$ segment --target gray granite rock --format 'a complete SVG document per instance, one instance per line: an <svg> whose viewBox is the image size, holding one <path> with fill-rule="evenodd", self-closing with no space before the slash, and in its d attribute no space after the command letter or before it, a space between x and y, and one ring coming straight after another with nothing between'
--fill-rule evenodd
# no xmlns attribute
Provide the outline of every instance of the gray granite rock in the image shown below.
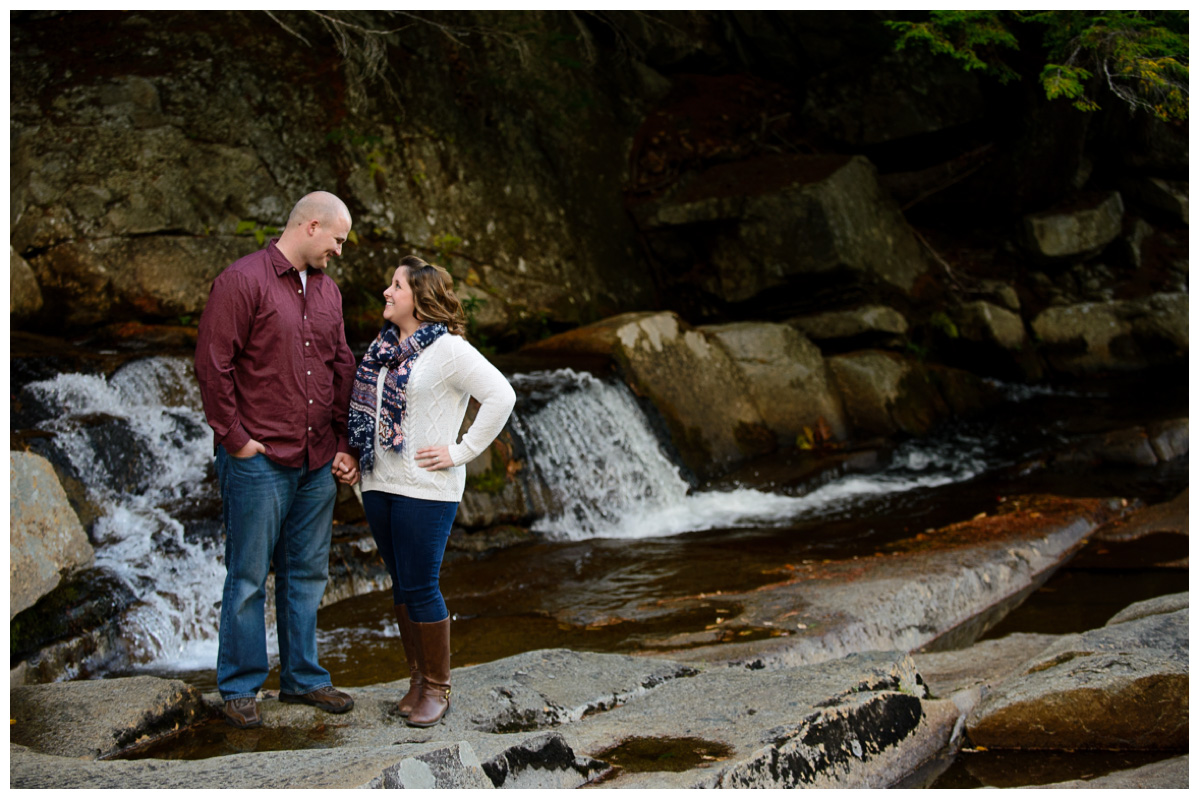
<svg viewBox="0 0 1200 800"><path fill-rule="evenodd" d="M10 690L10 741L45 754L75 758L96 759L208 718L212 712L198 690L180 681L143 676L95 681L78 681L15 687Z"/></svg>
<svg viewBox="0 0 1200 800"><path fill-rule="evenodd" d="M1058 258L1078 256L1097 252L1120 234L1124 206L1120 194L1112 192L1099 196L1083 198L1069 209L1057 209L1026 216L1024 223L1026 246L1036 255L1047 258Z"/></svg>
<svg viewBox="0 0 1200 800"><path fill-rule="evenodd" d="M697 668L679 663L612 654L595 654L556 649L535 651L455 671L455 699L466 712L473 729L497 733L534 730L576 721L589 714L615 707L660 685L697 674Z"/></svg>
<svg viewBox="0 0 1200 800"><path fill-rule="evenodd" d="M1112 789L1189 789L1189 755L1182 755L1133 769L1115 772L1095 778L1054 783L1037 786L1014 787L1025 789L1089 789L1093 790Z"/></svg>
<svg viewBox="0 0 1200 800"><path fill-rule="evenodd" d="M449 788L484 789L493 787L468 743L442 743L245 753L197 761L157 760L90 762L41 754L16 745L10 745L10 787L15 788L159 789L297 789L405 788L416 789Z"/></svg>
<svg viewBox="0 0 1200 800"><path fill-rule="evenodd" d="M888 786L946 746L959 714L952 703L929 702L910 659L898 653L868 653L813 666L774 670L760 670L732 667L708 669L693 678L672 682L638 700L563 728L562 734L577 752L587 752L602 758L605 750L637 738L695 738L727 747L728 756L677 772L620 773L603 784L615 788L766 788Z"/></svg>
<svg viewBox="0 0 1200 800"><path fill-rule="evenodd" d="M10 244L10 316L19 321L35 315L42 307L44 302L39 284L29 263L18 254Z"/></svg>
<svg viewBox="0 0 1200 800"><path fill-rule="evenodd" d="M766 426L774 432L781 445L791 448L807 430L810 445L814 429L825 428L836 442L845 440L847 433L841 398L833 384L831 375L819 349L801 333L788 325L763 322L740 322L698 328L715 337L729 352L745 379L742 385L754 401Z"/></svg>
<svg viewBox="0 0 1200 800"><path fill-rule="evenodd" d="M1189 608L1189 592L1176 593L1178 594L1167 595L1132 604L1116 614L1105 625L1112 626L1156 615L1167 614L1183 609Z"/></svg>
<svg viewBox="0 0 1200 800"><path fill-rule="evenodd" d="M1030 324L1052 368L1063 373L1077 375L1109 371L1136 370L1186 357L1188 350L1188 295L1183 293L1160 293L1133 300L1120 300L1053 306L1040 313Z"/></svg>
<svg viewBox="0 0 1200 800"><path fill-rule="evenodd" d="M868 305L860 307L790 318L787 323L806 335L810 339L816 341L872 336L891 341L901 341L909 329L908 322L900 312L889 306Z"/></svg>
<svg viewBox="0 0 1200 800"><path fill-rule="evenodd" d="M64 571L90 564L94 556L92 548L50 462L35 453L11 451L10 460L10 620L19 612L34 605L39 598L57 586Z"/></svg>
<svg viewBox="0 0 1200 800"><path fill-rule="evenodd" d="M270 697L261 702L265 726L255 731L228 731L234 747L263 747L264 752L242 752L196 760L92 760L119 742L141 742L154 727L146 710L163 705L153 690L170 684L153 678L93 681L73 687L62 684L21 689L23 696L38 697L42 735L22 741L15 735L10 749L11 785L17 788L490 788L573 788L613 773L596 755L632 737L662 738L695 737L722 744L728 755L674 772L649 774L619 772L605 786L889 786L945 747L960 713L953 703L928 700L910 659L899 652L865 654L820 665L779 670L715 667L702 670L646 659L556 650L540 651L454 672L454 706L440 724L428 729L408 728L393 710L402 682L354 689L355 710L337 717L307 706L282 705ZM304 744L313 730L325 731L318 749L265 750L269 738ZM60 709L82 689L90 699L69 715ZM110 731L128 715L135 726L119 736ZM104 698L123 712L107 715L95 702ZM523 726L538 730L493 733L498 728Z"/></svg>
<svg viewBox="0 0 1200 800"><path fill-rule="evenodd" d="M973 711L966 726L973 743L995 749L1143 749L1186 750L1188 743L1188 609L1108 625L1082 634L1064 636L1025 665L1021 673L998 687Z"/></svg>

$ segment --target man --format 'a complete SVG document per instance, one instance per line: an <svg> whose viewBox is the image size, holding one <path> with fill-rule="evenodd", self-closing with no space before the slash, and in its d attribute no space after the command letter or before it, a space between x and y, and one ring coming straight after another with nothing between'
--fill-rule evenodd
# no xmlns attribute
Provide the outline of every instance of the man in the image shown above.
<svg viewBox="0 0 1200 800"><path fill-rule="evenodd" d="M222 599L217 674L226 720L239 729L262 725L256 697L268 674L264 615L265 581L273 561L280 664L280 701L309 704L336 714L352 710L353 698L331 686L329 673L317 663L316 614L327 580L336 479L349 484L358 480L358 464L347 439L348 406L356 365L345 339L340 291L324 270L331 258L339 255L352 225L345 203L328 192L313 192L297 202L279 239L228 266L214 281L199 327L195 367L206 417L212 428L226 534L225 562L227 573Z"/></svg>

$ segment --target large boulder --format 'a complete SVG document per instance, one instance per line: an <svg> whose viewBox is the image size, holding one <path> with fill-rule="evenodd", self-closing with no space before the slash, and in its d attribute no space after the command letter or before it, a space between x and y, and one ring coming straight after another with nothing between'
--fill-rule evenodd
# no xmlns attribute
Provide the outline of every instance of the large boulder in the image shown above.
<svg viewBox="0 0 1200 800"><path fill-rule="evenodd" d="M1124 204L1118 192L1095 196L1088 195L1074 200L1072 204L1025 216L1023 230L1026 247L1038 257L1051 259L1081 257L1098 253L1121 233Z"/></svg>
<svg viewBox="0 0 1200 800"><path fill-rule="evenodd" d="M46 459L32 453L13 451L10 455L10 621L19 612L30 607L58 585L64 572L90 564L94 556L93 549L59 482L53 467Z"/></svg>
<svg viewBox="0 0 1200 800"><path fill-rule="evenodd" d="M1034 345L1027 332L1024 320L1016 311L988 300L976 300L954 307L950 313L955 336L943 340L944 352L956 363L980 373L1007 378L1022 378L1035 380L1042 377L1044 368L1036 353Z"/></svg>
<svg viewBox="0 0 1200 800"><path fill-rule="evenodd" d="M649 399L664 419L673 444L687 468L702 476L716 475L737 461L773 450L776 440L747 389L742 369L715 335L691 327L674 313L627 313L540 342L526 349L531 354L607 355L617 362L634 392Z"/></svg>
<svg viewBox="0 0 1200 800"><path fill-rule="evenodd" d="M969 716L966 729L973 743L993 749L1084 749L1184 750L1188 748L1189 647L1188 610L1184 609L1109 624L1093 631L1062 637L1025 665L1020 675L995 688Z"/></svg>
<svg viewBox="0 0 1200 800"><path fill-rule="evenodd" d="M810 442L815 430L828 430L836 441L844 440L848 434L840 399L820 350L791 326L774 323L741 322L714 326L705 326L697 329L716 338L732 356L745 378L745 387L756 405L765 424L775 433L781 444L790 444L805 434Z"/></svg>
<svg viewBox="0 0 1200 800"><path fill-rule="evenodd" d="M1188 225L1189 184L1185 181L1174 181L1148 176L1139 176L1127 180L1122 185L1123 195L1129 197L1131 201L1138 202L1167 216L1177 222Z"/></svg>
<svg viewBox="0 0 1200 800"><path fill-rule="evenodd" d="M1033 319L1032 328L1051 366L1057 371L1075 375L1111 371L1129 371L1181 360L1188 355L1188 316L1189 300L1187 294L1155 294L1135 300L1102 302L1050 307Z"/></svg>
<svg viewBox="0 0 1200 800"><path fill-rule="evenodd" d="M908 321L900 312L889 306L879 305L866 305L853 308L799 316L787 320L787 324L793 326L813 342L837 344L837 340L862 341L878 341L881 345L896 346L902 344L909 330Z"/></svg>
<svg viewBox="0 0 1200 800"><path fill-rule="evenodd" d="M92 676L115 664L128 663L128 643L121 635L121 624L125 611L139 601L127 584L108 567L93 567L72 572L56 587L31 607L14 616L10 622L10 658L16 666L10 674L11 685L46 683L72 678Z"/></svg>
<svg viewBox="0 0 1200 800"><path fill-rule="evenodd" d="M715 166L694 178L668 199L634 208L643 228L659 230L703 225L712 239L707 258L715 269L719 294L725 301L741 303L776 288L805 281L874 285L880 283L907 293L927 268L926 256L893 199L880 187L874 166L862 156L772 156L753 161Z"/></svg>
<svg viewBox="0 0 1200 800"><path fill-rule="evenodd" d="M900 432L915 434L927 433L937 421L949 415L950 409L925 371L915 360L888 351L868 350L831 357L828 363L845 406L847 420L855 435L885 436Z"/></svg>
<svg viewBox="0 0 1200 800"><path fill-rule="evenodd" d="M130 312L166 319L195 316L206 304L212 281L226 266L257 247L253 240L227 236L197 236L185 237L160 235L144 237L123 237L62 243L33 258L33 265L39 280L67 325L93 325Z"/></svg>
<svg viewBox="0 0 1200 800"><path fill-rule="evenodd" d="M27 318L37 313L43 305L43 297L35 275L28 262L19 255L10 245L10 316L19 320Z"/></svg>
<svg viewBox="0 0 1200 800"><path fill-rule="evenodd" d="M964 303L956 312L958 333L969 341L991 345L1010 351L1020 351L1026 346L1028 339L1022 318L1017 313L989 302L980 300Z"/></svg>

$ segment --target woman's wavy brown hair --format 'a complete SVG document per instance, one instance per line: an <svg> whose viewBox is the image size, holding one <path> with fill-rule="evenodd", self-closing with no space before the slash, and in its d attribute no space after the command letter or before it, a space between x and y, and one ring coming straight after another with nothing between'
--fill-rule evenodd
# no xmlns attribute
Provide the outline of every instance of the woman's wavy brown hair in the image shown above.
<svg viewBox="0 0 1200 800"><path fill-rule="evenodd" d="M413 295L414 315L418 321L441 323L446 325L448 332L465 337L466 316L462 304L453 291L453 278L443 267L430 264L412 254L400 260L400 266L405 268L406 278Z"/></svg>

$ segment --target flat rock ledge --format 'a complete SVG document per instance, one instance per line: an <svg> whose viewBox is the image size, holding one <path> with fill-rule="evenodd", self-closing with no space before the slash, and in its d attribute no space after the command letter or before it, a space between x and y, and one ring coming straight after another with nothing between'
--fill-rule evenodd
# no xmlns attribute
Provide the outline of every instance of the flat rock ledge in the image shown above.
<svg viewBox="0 0 1200 800"><path fill-rule="evenodd" d="M355 689L356 708L337 717L308 707L263 700L264 727L255 731L229 731L243 749L257 737L320 728L329 734L318 749L242 752L200 760L99 760L113 741L143 741L150 733L112 734L125 718L143 718L147 707L159 711L164 697L178 692L177 682L148 678L88 681L89 703L75 705L76 683L14 688L21 710L10 746L10 786L16 788L572 788L591 782L614 787L885 787L945 750L960 713L951 703L929 699L909 657L898 652L861 654L820 665L771 670L690 665L624 656L547 649L454 671L454 706L441 724L429 729L408 728L393 710L404 686L401 682ZM626 772L616 754L603 761L597 755L635 739L697 739L710 743L720 755L694 763L665 763L661 772ZM196 708L193 695L175 700L179 712ZM219 701L210 694L202 702L214 715ZM49 719L37 716L43 708L55 711ZM40 726L47 729L43 736L27 733Z"/></svg>
<svg viewBox="0 0 1200 800"><path fill-rule="evenodd" d="M408 728L394 710L407 681L352 689L357 706L346 715L331 715L310 707L280 704L271 692L261 701L263 728L238 732L217 721L220 701L180 682L147 677L52 684L11 689L10 784L13 788L574 788L589 784L613 788L860 788L910 785L915 775L927 783L963 742L991 748L1188 750L1188 597L1186 593L1133 604L1097 630L1064 636L1017 634L954 651L932 653L866 652L816 664L768 668L759 663L703 665L620 655L544 649L453 671L454 704L443 722L429 729ZM1170 788L1187 784L1186 757L1068 785L1085 788ZM199 760L120 759L151 744L180 746L203 725L219 726L227 754ZM633 753L658 748L650 770Z"/></svg>
<svg viewBox="0 0 1200 800"><path fill-rule="evenodd" d="M1095 529L1120 514L1120 501L1024 495L1007 501L993 513L917 535L871 555L848 560L792 563L780 569L781 580L747 592L720 594L721 601L742 609L706 631L643 640L642 653L688 661L780 667L813 664L858 652L897 650L911 652L951 633L970 643L1055 571ZM705 596L672 600L677 610L705 600ZM585 624L591 620L571 619L572 624ZM743 630L759 635L742 639Z"/></svg>
<svg viewBox="0 0 1200 800"><path fill-rule="evenodd" d="M1039 749L1188 750L1189 656L1188 608L1140 615L1138 611L1117 615L1130 621L1110 623L1097 630L1060 637L1023 665L1017 674L993 688L972 711L967 721L967 733L972 743L992 749ZM1159 607L1170 609L1171 602L1160 602Z"/></svg>

